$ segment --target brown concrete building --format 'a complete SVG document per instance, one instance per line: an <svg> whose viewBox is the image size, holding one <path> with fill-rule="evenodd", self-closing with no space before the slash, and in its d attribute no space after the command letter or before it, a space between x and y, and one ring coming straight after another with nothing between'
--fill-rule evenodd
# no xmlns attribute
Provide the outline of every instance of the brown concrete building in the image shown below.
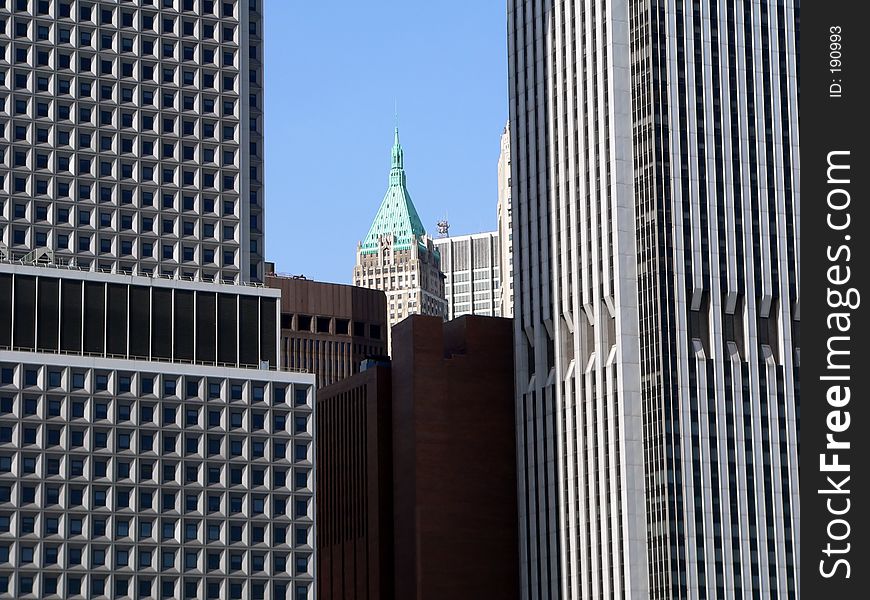
<svg viewBox="0 0 870 600"><path fill-rule="evenodd" d="M317 503L317 597L322 600L357 599L375 600L393 598L391 441L391 382L389 361L325 388L326 395L319 398L316 410L317 490L323 493Z"/></svg>
<svg viewBox="0 0 870 600"><path fill-rule="evenodd" d="M316 374L318 387L332 384L358 372L360 362L366 357L385 355L387 351L386 340L386 297L381 291L346 285L313 281L303 278L276 275L271 265L267 264L266 285L281 290L281 364L284 369L310 371Z"/></svg>
<svg viewBox="0 0 870 600"><path fill-rule="evenodd" d="M323 600L364 598L443 599L519 598L517 497L513 383L512 328L510 320L470 315L444 324L439 317L412 315L392 329L394 357L391 370L381 366L319 391L317 412L318 544L318 597ZM384 567L388 556L393 557L389 574ZM394 527L390 539L387 523Z"/></svg>

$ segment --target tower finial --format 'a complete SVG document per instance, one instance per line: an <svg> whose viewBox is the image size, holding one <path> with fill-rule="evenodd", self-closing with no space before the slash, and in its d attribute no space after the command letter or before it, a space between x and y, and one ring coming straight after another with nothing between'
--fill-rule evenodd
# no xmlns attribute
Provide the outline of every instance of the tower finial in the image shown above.
<svg viewBox="0 0 870 600"><path fill-rule="evenodd" d="M396 126L394 134L394 144L392 150L392 166L390 178L391 182L394 183L404 182L403 159L403 150L399 138L398 126Z"/></svg>
<svg viewBox="0 0 870 600"><path fill-rule="evenodd" d="M394 145L398 146L400 142L399 141L399 122L398 115L397 100L395 100L394 117L395 124L394 125Z"/></svg>

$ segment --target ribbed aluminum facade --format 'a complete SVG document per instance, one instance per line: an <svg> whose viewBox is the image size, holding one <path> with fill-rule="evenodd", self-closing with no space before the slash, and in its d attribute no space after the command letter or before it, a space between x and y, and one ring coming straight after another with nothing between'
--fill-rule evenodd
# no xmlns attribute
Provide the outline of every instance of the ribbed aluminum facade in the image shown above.
<svg viewBox="0 0 870 600"><path fill-rule="evenodd" d="M638 0L627 3L532 0L508 0L508 13L516 316L517 407L522 588L525 598L799 598L798 479L799 246L797 29L799 6L792 2L697 2Z"/></svg>
<svg viewBox="0 0 870 600"><path fill-rule="evenodd" d="M15 258L42 247L54 252L58 261L94 270L144 273L235 282L263 280L263 215L262 21L259 0L88 1L58 0L11 0L0 5L0 238Z"/></svg>
<svg viewBox="0 0 870 600"><path fill-rule="evenodd" d="M437 238L433 241L441 256L441 269L445 277L444 286L448 320L467 314L486 316L501 316L500 241L496 231L474 234Z"/></svg>
<svg viewBox="0 0 870 600"><path fill-rule="evenodd" d="M511 188L510 125L508 121L500 140L500 152L498 162L498 192L497 215L499 246L499 264L501 288L499 296L501 316L512 318L514 303L513 264L512 203Z"/></svg>

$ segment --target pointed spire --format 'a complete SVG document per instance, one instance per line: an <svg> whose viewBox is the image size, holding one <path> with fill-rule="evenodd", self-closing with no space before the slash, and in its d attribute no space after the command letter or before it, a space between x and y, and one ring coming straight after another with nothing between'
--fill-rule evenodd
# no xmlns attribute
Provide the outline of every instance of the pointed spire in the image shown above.
<svg viewBox="0 0 870 600"><path fill-rule="evenodd" d="M392 164L390 172L389 186L369 231L365 239L361 242L360 251L364 253L375 253L379 250L381 238L385 235L393 235L393 249L406 249L426 234L425 229L407 190L403 159L403 151L399 138L398 126L394 131L394 144L392 148Z"/></svg>
<svg viewBox="0 0 870 600"><path fill-rule="evenodd" d="M403 169L403 152L400 141L399 133L397 100L396 99L394 118L395 118L394 133L394 143L392 151L392 170ZM393 173L391 170L391 176L390 180L392 185L394 180L393 177ZM403 178L402 177L404 183L404 176Z"/></svg>
<svg viewBox="0 0 870 600"><path fill-rule="evenodd" d="M396 126L394 136L394 144L392 150L392 162L390 176L390 185L404 185L405 181L405 175L403 165L403 150L399 138L399 130Z"/></svg>

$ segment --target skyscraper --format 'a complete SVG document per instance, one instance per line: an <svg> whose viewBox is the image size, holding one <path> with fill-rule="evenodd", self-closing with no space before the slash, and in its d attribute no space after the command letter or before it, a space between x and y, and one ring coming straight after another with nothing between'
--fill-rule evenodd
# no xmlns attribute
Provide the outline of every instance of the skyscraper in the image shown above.
<svg viewBox="0 0 870 600"><path fill-rule="evenodd" d="M314 375L277 370L279 291L257 287L136 277L0 261L0 596L12 598L219 598L314 597Z"/></svg>
<svg viewBox="0 0 870 600"><path fill-rule="evenodd" d="M0 238L14 258L42 248L54 253L56 261L92 270L143 273L234 282L263 280L262 20L259 0L222 2L186 0L146 3L35 1L10 3L0 10L0 38L6 51L0 59L0 140L0 182L5 192L0 213Z"/></svg>
<svg viewBox="0 0 870 600"><path fill-rule="evenodd" d="M14 598L312 598L314 593L314 375L278 369L280 292L262 286L261 21L258 1L91 2L21 0L0 7L0 229L4 245L0 246L0 596Z"/></svg>
<svg viewBox="0 0 870 600"><path fill-rule="evenodd" d="M441 256L441 265L445 278L445 295L448 307L447 318L452 319L468 314L484 316L501 316L500 247L500 240L497 232L485 232L474 234L437 238L433 241Z"/></svg>
<svg viewBox="0 0 870 600"><path fill-rule="evenodd" d="M799 594L799 515L797 454L799 331L799 231L796 3L637 1L600 5L577 1L509 0L508 11L515 294L515 325L522 590L525 598L797 598Z"/></svg>
<svg viewBox="0 0 870 600"><path fill-rule="evenodd" d="M499 246L500 291L499 295L500 315L509 318L513 316L514 297L513 288L513 246L511 180L510 125L508 121L500 139L500 152L498 162L498 178L497 231Z"/></svg>
<svg viewBox="0 0 870 600"><path fill-rule="evenodd" d="M399 131L396 127L388 188L368 233L358 246L353 277L353 285L385 291L387 297L388 320L387 347L390 352L390 328L412 313L445 317L448 311L444 293L444 277L441 271L441 257L431 238L427 234L407 189L403 149L399 140Z"/></svg>

